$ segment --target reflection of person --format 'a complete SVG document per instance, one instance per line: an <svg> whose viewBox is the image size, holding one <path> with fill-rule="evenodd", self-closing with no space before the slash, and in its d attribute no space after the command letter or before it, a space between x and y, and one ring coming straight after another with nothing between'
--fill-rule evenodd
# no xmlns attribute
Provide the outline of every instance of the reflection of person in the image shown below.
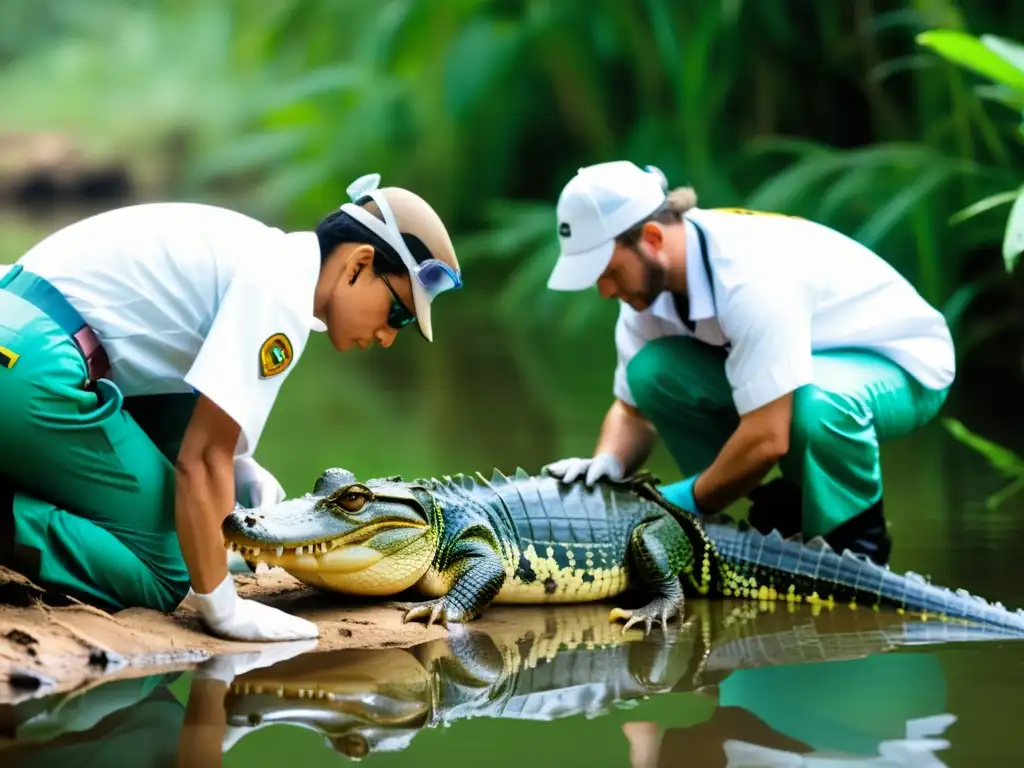
<svg viewBox="0 0 1024 768"><path fill-rule="evenodd" d="M14 737L14 742L0 745L0 762L5 768L80 765L120 765L128 754L132 765L220 766L225 752L248 730L227 727L224 697L234 678L250 670L273 665L314 649L317 643L312 639L263 645L257 652L213 657L193 668L185 707L167 687L181 677L179 672L109 681L92 688L28 701L13 707L0 708L0 728Z"/></svg>
<svg viewBox="0 0 1024 768"><path fill-rule="evenodd" d="M179 752L179 742L186 710L168 688L180 673L170 673L108 682L84 692L26 702L12 708L11 716L15 719L10 728L15 740L0 750L0 763L7 768L44 768L73 765L101 765L166 766L176 764Z"/></svg>
<svg viewBox="0 0 1024 768"><path fill-rule="evenodd" d="M879 443L914 431L936 416L954 376L954 350L945 319L892 267L865 247L834 230L800 218L727 209L698 209L692 188L669 191L660 171L644 171L629 162L608 162L582 169L563 189L556 209L562 252L547 285L554 290L578 291L597 285L601 296L622 302L614 339L619 357L614 376L614 403L606 416L593 458L556 461L546 470L569 481L583 475L589 484L603 476L618 480L646 460L656 431L686 479L663 489L670 500L693 513L715 512L748 494L753 502L749 520L757 529L825 536L834 547L848 547L885 562L891 548L883 518ZM756 488L777 462L783 477Z"/></svg>
<svg viewBox="0 0 1024 768"><path fill-rule="evenodd" d="M350 188L355 201L326 217L313 232L286 233L227 209L193 204L155 204L122 208L77 222L42 241L10 268L0 268L0 467L14 488L0 487L0 544L0 559L39 583L113 610L136 606L172 611L194 587L194 603L212 634L239 640L279 640L317 637L315 624L251 600L239 600L228 568L220 525L236 502L248 507L282 500L285 491L252 457L279 390L302 354L311 330L326 331L336 350L392 343L398 330L415 321L426 340L432 340L431 303L440 293L463 285L457 260L444 223L423 199L401 188L375 189L377 178L365 177Z"/></svg>
<svg viewBox="0 0 1024 768"><path fill-rule="evenodd" d="M717 686L717 707L709 719L685 728L662 728L652 722L633 722L622 728L629 743L633 768L676 765L681 754L694 764L709 766L798 765L793 756L817 753L852 756L851 763L867 762L878 755L884 742L889 756L905 750L917 754L943 747L927 739L941 734L952 720L946 713L947 691L943 668L937 655L920 653L892 653L847 660L734 669Z"/></svg>

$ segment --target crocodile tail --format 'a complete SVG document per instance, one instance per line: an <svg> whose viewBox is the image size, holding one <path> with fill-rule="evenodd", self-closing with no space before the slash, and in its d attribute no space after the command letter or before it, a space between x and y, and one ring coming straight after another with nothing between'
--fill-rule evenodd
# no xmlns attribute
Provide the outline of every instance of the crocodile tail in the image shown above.
<svg viewBox="0 0 1024 768"><path fill-rule="evenodd" d="M734 526L708 523L705 528L723 562L723 590L725 596L761 598L826 605L848 603L866 607L888 607L933 618L962 621L999 631L1001 635L1024 636L1024 610L1009 611L1000 603L991 603L962 589L954 591L931 583L915 572L899 574L849 550L838 553L819 537L804 543L799 536L785 540L777 530L765 535L753 529L741 530Z"/></svg>

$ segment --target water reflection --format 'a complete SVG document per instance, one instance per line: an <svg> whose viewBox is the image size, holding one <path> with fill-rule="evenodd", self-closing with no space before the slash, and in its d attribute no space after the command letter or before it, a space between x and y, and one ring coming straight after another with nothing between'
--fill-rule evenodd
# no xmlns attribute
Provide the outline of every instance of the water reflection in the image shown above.
<svg viewBox="0 0 1024 768"><path fill-rule="evenodd" d="M921 623L880 612L840 610L818 614L764 605L690 601L684 622L666 634L623 633L607 621L607 605L522 610L518 626L485 632L472 628L415 647L304 653L307 644L273 644L259 653L213 659L196 670L184 705L169 689L177 674L114 681L81 693L39 699L0 709L0 762L5 766L119 763L118 756L133 755L132 765L221 765L226 752L278 724L296 726L321 736L335 754L353 759L407 755L410 763L423 761L425 749L416 750L421 734L459 724L444 735L453 758L484 759L463 743L485 720L563 722L601 718L618 731L632 767L680 764L727 766L945 766L936 753L949 745L941 736L955 718L947 714L944 672L934 655L891 651L904 646L976 639L966 631L935 622ZM708 702L706 711L685 727L664 727L686 709L696 713L694 702ZM524 760L540 748L510 739L489 749L515 750ZM286 743L287 728L273 741Z"/></svg>

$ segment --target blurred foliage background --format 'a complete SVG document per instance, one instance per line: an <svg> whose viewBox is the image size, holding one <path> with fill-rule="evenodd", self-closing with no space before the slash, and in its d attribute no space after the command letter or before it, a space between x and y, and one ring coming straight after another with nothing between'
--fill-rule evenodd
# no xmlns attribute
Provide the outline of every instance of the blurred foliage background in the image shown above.
<svg viewBox="0 0 1024 768"><path fill-rule="evenodd" d="M952 431L988 456L989 465L938 428L886 454L909 478L892 491L913 506L925 503L924 526L1002 490L1002 475L1021 481L1024 357L1024 302L1015 260L1024 225L1020 204L1024 90L1024 6L1004 0L847 0L843 2L719 0L674 3L667 0L258 0L6 0L0 6L0 86L1 260L12 261L40 235L95 208L131 201L178 198L225 204L285 228L309 228L344 201L347 183L372 170L427 197L450 223L468 287L439 301L435 345L404 337L393 349L340 360L316 337L283 394L258 453L292 493L306 489L324 464L342 464L362 474L448 472L523 465L532 471L560 456L589 453L611 394L615 305L589 293L564 295L544 290L556 250L553 209L560 188L580 166L617 157L660 166L672 184L693 184L703 206L737 205L795 213L830 224L876 249L947 315L956 339L960 374L947 410ZM651 462L669 480L675 475L660 451Z"/></svg>
<svg viewBox="0 0 1024 768"><path fill-rule="evenodd" d="M384 183L409 187L433 202L450 225L464 270L467 288L438 300L432 346L408 332L390 349L338 355L316 334L283 389L256 454L294 496L307 490L324 466L345 466L364 477L539 468L552 459L590 453L611 394L615 305L588 293L560 295L544 288L557 249L553 207L561 187L581 165L617 158L658 165L672 184L693 184L703 206L744 206L799 214L830 224L874 248L947 315L957 343L958 377L941 422L883 448L886 512L896 543L891 567L1020 606L1024 517L1024 296L1016 260L1023 244L1024 72L1024 4L1013 0L759 0L106 0L1 0L0 5L0 263L11 262L49 231L97 210L136 201L185 199L226 205L287 229L307 229L344 201L346 184L363 173L381 172ZM946 670L962 702L986 701L987 706L960 706L952 753L973 759L1014 730L1013 698L992 693L998 666L978 668L977 657L958 653ZM274 729L242 743L228 757L242 761L293 759L300 749ZM661 447L649 465L667 481L677 477ZM516 756L512 730L508 746L486 746Z"/></svg>

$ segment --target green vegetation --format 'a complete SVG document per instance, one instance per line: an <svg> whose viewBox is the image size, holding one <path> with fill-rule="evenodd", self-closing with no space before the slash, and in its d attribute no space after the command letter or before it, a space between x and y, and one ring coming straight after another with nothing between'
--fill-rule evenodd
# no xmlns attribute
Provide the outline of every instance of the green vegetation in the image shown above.
<svg viewBox="0 0 1024 768"><path fill-rule="evenodd" d="M977 364L1012 387L1022 374L1024 294L1016 265L1024 246L1023 152L1024 52L1024 8L988 0L959 6L948 0L851 0L847 2L708 0L684 4L661 0L382 0L376 3L299 0L89 0L18 0L0 5L0 94L6 131L66 131L93 157L127 162L148 197L187 197L223 202L288 227L306 227L345 200L344 187L357 175L378 170L387 184L407 185L428 197L451 224L471 291L450 300L480 324L497 323L512 337L523 385L538 401L558 387L542 357L555 345L591 346L609 364L609 329L617 308L591 294L559 294L543 289L556 249L552 210L559 189L580 165L620 156L662 167L672 184L693 184L703 206L739 205L804 215L834 226L878 250L948 317L955 334L961 372ZM415 377L435 393L451 388L453 351L414 355ZM598 414L608 397L603 381L589 396Z"/></svg>

